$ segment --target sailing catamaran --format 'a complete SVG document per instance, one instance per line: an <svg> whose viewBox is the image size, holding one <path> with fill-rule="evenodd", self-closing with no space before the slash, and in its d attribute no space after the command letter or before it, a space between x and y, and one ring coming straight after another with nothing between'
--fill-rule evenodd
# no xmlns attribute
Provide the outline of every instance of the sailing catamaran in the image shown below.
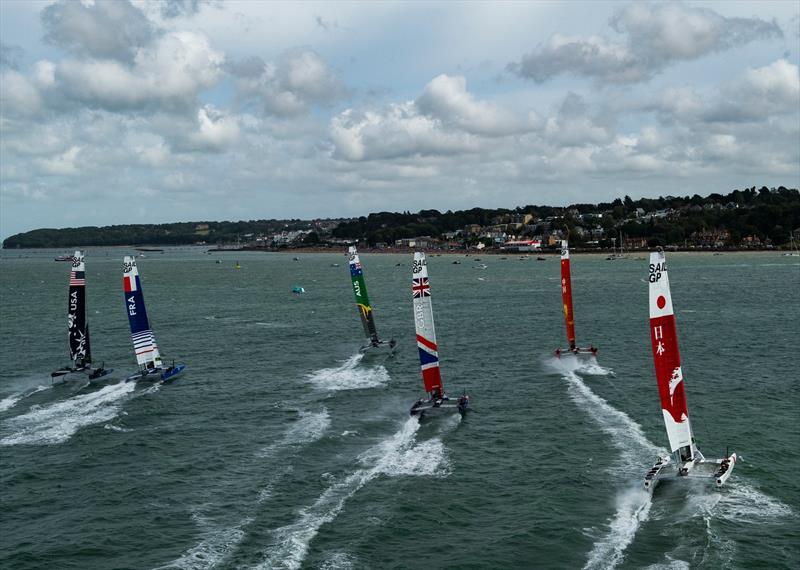
<svg viewBox="0 0 800 570"><path fill-rule="evenodd" d="M135 258L131 256L125 256L123 268L123 284L126 309L128 314L133 344L140 371L128 377L127 381L137 380L170 381L178 375L186 368L186 364L175 364L164 366L146 312L141 284Z"/></svg>
<svg viewBox="0 0 800 570"><path fill-rule="evenodd" d="M576 341L574 323L574 318L571 285L570 260L569 255L568 240L561 240L561 285L563 309L569 346L568 351L576 355L583 354L587 354L596 357L598 349L591 345L587 348L580 348L576 346ZM554 351L554 355L559 358L565 351L559 347Z"/></svg>
<svg viewBox="0 0 800 570"><path fill-rule="evenodd" d="M420 399L414 403L410 411L411 416L417 416L421 419L430 415L436 415L447 412L458 412L463 416L467 411L470 397L465 394L453 401L445 395L439 367L438 348L433 319L430 287L425 254L421 252L414 252L412 279L412 288L416 335L424 387L429 399Z"/></svg>
<svg viewBox="0 0 800 570"><path fill-rule="evenodd" d="M396 342L393 337L388 341L379 339L375 325L373 311L368 296L363 274L363 270L357 250L355 246L348 247L349 266L353 289L365 335L370 343L360 347L360 352L367 354L387 353L391 355L395 352Z"/></svg>
<svg viewBox="0 0 800 570"><path fill-rule="evenodd" d="M71 260L68 299L68 337L69 353L72 365L50 373L52 378L61 377L73 373L79 372L87 374L91 381L105 376L113 371L102 366L92 369L91 364L91 353L89 329L86 317L85 278L85 269L84 254L80 251L76 251Z"/></svg>
<svg viewBox="0 0 800 570"><path fill-rule="evenodd" d="M612 253L605 260L609 260L628 259L628 255L624 251L624 237L620 230L619 235L619 242L620 244L618 253L615 243L616 241L615 237L612 243Z"/></svg>
<svg viewBox="0 0 800 570"><path fill-rule="evenodd" d="M706 459L696 446L689 419L677 337L676 323L672 305L666 261L664 251L651 252L649 270L649 305L651 342L663 416L671 450L674 454L675 466L671 465L669 456L660 457L644 477L644 489L653 489L660 479L671 477L685 477L713 479L718 487L723 485L730 475L737 460L736 452L723 459Z"/></svg>
<svg viewBox="0 0 800 570"><path fill-rule="evenodd" d="M794 231L790 231L790 250L781 254L785 257L800 257L800 253L797 248L795 244L794 237Z"/></svg>

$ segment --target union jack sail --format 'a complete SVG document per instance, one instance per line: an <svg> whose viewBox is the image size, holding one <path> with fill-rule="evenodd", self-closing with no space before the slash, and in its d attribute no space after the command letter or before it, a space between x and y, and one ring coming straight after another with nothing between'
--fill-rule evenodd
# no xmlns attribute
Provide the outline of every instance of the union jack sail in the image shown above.
<svg viewBox="0 0 800 570"><path fill-rule="evenodd" d="M414 298L418 298L431 295L430 291L429 278L422 278L416 279L416 278L412 280L412 289Z"/></svg>
<svg viewBox="0 0 800 570"><path fill-rule="evenodd" d="M427 392L432 392L436 390L443 394L444 392L439 365L438 349L433 318L428 275L425 254L421 252L415 252L412 272L412 293L417 344L419 355L424 386Z"/></svg>

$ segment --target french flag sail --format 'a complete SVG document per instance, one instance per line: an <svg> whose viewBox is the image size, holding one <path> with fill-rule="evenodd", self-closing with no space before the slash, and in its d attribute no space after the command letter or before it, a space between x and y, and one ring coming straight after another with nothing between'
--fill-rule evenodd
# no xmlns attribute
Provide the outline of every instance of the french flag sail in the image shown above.
<svg viewBox="0 0 800 570"><path fill-rule="evenodd" d="M570 350L576 349L576 343L571 285L570 262L568 240L562 240L561 245L561 281L562 301L568 341Z"/></svg>
<svg viewBox="0 0 800 570"><path fill-rule="evenodd" d="M444 391L440 373L438 352L432 310L431 295L425 253L415 251L412 272L412 291L416 337L425 392L443 395Z"/></svg>
<svg viewBox="0 0 800 570"><path fill-rule="evenodd" d="M91 354L88 327L86 316L85 285L85 263L84 254L80 251L75 251L71 264L69 281L68 302L68 333L70 357L74 364L75 369L83 369L91 364Z"/></svg>
<svg viewBox="0 0 800 570"><path fill-rule="evenodd" d="M374 319L372 308L369 300L361 263L355 246L348 247L349 261L349 266L353 288L363 327L364 327L365 336L375 343L379 341Z"/></svg>
<svg viewBox="0 0 800 570"><path fill-rule="evenodd" d="M153 369L162 367L162 362L156 341L150 326L145 307L141 283L135 258L131 256L125 256L123 267L123 284L126 308L128 315L134 349L140 369Z"/></svg>
<svg viewBox="0 0 800 570"><path fill-rule="evenodd" d="M686 400L684 382L681 366L675 318L671 298L666 259L663 251L651 252L649 266L649 308L651 343L662 410L670 445L671 451L682 449L681 454L688 459L693 457L695 451Z"/></svg>

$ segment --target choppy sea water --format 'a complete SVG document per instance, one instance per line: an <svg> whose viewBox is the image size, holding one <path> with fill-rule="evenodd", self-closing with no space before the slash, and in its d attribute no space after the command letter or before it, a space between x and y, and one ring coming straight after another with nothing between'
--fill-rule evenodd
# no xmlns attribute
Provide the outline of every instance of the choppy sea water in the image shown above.
<svg viewBox="0 0 800 570"><path fill-rule="evenodd" d="M173 384L162 386L119 382L135 369L121 291L122 248L87 251L87 295L95 361L116 369L105 383L91 387L80 381L51 385L49 373L66 362L65 308L68 264L52 262L53 251L2 251L0 263L0 567L20 569L209 568L790 568L800 566L800 519L797 338L800 319L800 263L776 254L668 254L690 412L699 446L708 457L735 450L743 458L721 491L700 482L661 484L652 497L640 488L643 474L666 443L648 344L646 260L605 261L601 256L572 256L577 338L601 347L596 366L550 358L551 349L564 344L557 261L481 256L488 269L474 270L472 258L429 257L429 268L444 382L451 395L467 390L476 413L421 424L407 417L408 407L421 393L410 298L410 255L361 255L380 334L398 338L398 356L385 361L365 361L357 353L362 331L352 299L346 259L342 254L304 254L206 253L200 248L175 248L138 259L148 311L163 355L189 364L188 372ZM292 295L293 285L306 287L306 295Z"/></svg>

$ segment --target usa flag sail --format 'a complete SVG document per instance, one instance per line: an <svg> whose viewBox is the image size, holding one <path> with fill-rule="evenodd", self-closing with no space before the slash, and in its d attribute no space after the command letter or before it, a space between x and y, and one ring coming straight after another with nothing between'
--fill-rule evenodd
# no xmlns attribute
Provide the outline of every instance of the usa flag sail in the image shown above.
<svg viewBox="0 0 800 570"><path fill-rule="evenodd" d="M664 251L651 253L649 267L649 307L651 342L661 405L670 445L672 451L687 448L682 454L687 457L692 457L694 447L685 394L684 381L681 366L675 318L671 298L666 259Z"/></svg>
<svg viewBox="0 0 800 570"><path fill-rule="evenodd" d="M70 270L68 301L68 332L70 357L74 364L74 369L83 369L91 364L91 355L88 326L86 319L85 278L85 267L84 254L80 251L75 251Z"/></svg>
<svg viewBox="0 0 800 570"><path fill-rule="evenodd" d="M436 342L436 338L432 310L431 295L425 253L415 251L412 272L412 289L416 336L424 387L427 392L435 392L444 393L439 367L438 346Z"/></svg>
<svg viewBox="0 0 800 570"><path fill-rule="evenodd" d="M125 256L123 268L123 284L126 308L128 315L134 349L140 369L152 369L162 367L162 362L157 344L149 323L145 307L141 283L135 258L131 256Z"/></svg>
<svg viewBox="0 0 800 570"><path fill-rule="evenodd" d="M576 342L574 322L573 304L572 299L570 265L569 250L567 240L562 240L561 253L561 285L563 309L569 346L571 350L576 349Z"/></svg>
<svg viewBox="0 0 800 570"><path fill-rule="evenodd" d="M378 343L379 341L374 319L372 308L369 300L361 263L356 247L350 246L348 250L349 258L349 267L352 281L352 285L356 300L357 305L366 337L373 343Z"/></svg>

